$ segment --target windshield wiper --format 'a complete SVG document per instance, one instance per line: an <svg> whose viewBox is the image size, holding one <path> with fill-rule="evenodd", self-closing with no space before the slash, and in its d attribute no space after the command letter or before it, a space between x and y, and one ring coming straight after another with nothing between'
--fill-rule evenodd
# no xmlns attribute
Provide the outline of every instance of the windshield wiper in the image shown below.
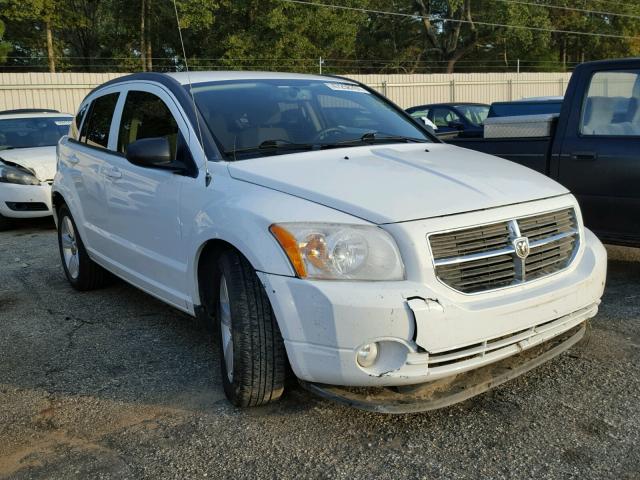
<svg viewBox="0 0 640 480"><path fill-rule="evenodd" d="M297 143L281 139L272 139L270 140L265 140L257 146L239 149L228 150L224 152L227 155L234 157L238 155L267 152L292 151L304 151L317 150L321 148L320 144Z"/></svg>
<svg viewBox="0 0 640 480"><path fill-rule="evenodd" d="M367 132L360 137L355 139L351 139L333 143L326 144L322 144L322 148L337 148L345 146L354 145L368 144L370 145L384 143L428 143L428 140L424 139L395 135L390 135L380 134L376 132Z"/></svg>

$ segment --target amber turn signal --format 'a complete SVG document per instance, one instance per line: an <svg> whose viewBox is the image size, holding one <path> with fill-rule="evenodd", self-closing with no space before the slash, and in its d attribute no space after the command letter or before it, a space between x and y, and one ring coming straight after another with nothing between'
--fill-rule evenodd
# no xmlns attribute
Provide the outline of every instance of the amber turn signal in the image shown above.
<svg viewBox="0 0 640 480"><path fill-rule="evenodd" d="M304 278L308 275L295 237L288 231L279 225L274 224L269 227L270 231L274 236L285 252L291 263L298 277Z"/></svg>

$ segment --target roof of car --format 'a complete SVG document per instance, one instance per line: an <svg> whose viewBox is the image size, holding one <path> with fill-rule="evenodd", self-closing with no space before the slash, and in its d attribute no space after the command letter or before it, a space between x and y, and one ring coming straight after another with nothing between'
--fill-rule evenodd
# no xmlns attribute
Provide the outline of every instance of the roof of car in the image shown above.
<svg viewBox="0 0 640 480"><path fill-rule="evenodd" d="M424 108L429 108L441 106L456 107L465 105L474 106L484 106L488 107L489 105L483 103L475 102L443 102L439 103L433 103L415 106L410 107L407 109Z"/></svg>
<svg viewBox="0 0 640 480"><path fill-rule="evenodd" d="M52 111L36 111L29 113L14 113L0 112L0 119L9 119L32 118L52 118L67 117L72 118L73 116L71 114L58 112L56 114Z"/></svg>
<svg viewBox="0 0 640 480"><path fill-rule="evenodd" d="M492 106L493 105L514 104L519 104L542 103L563 103L563 97L528 97L530 98L525 98L518 100L493 102Z"/></svg>
<svg viewBox="0 0 640 480"><path fill-rule="evenodd" d="M253 80L268 79L291 80L306 80L337 81L336 77L318 75L280 72L242 71L199 71L195 72L172 72L164 74L173 78L183 85L221 81L238 80ZM344 78L339 78L340 81L348 81Z"/></svg>
<svg viewBox="0 0 640 480"><path fill-rule="evenodd" d="M28 113L60 113L59 111L54 109L40 108L25 108L21 109L13 109L0 111L0 114L7 114Z"/></svg>

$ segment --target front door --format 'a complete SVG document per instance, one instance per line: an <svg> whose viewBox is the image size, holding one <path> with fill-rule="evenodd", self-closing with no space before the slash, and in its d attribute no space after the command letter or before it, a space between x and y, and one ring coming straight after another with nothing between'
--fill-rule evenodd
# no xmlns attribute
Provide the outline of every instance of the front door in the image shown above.
<svg viewBox="0 0 640 480"><path fill-rule="evenodd" d="M175 159L176 151L188 151L180 146L188 136L186 124L172 98L161 88L150 85L140 85L128 90L122 106L118 132L117 151L122 155L112 161L105 171L107 182L107 198L110 234L115 245L112 261L119 274L145 290L183 309L187 303L185 283L187 265L186 250L181 245L181 228L179 216L180 191L186 183L193 182L192 178L181 176L170 171L133 165L124 157L129 144L144 138L163 137L168 139Z"/></svg>
<svg viewBox="0 0 640 480"><path fill-rule="evenodd" d="M620 243L640 243L640 70L626 69L620 70L593 71L591 75L586 75L577 91L587 92L580 108L576 108L569 116L558 167L558 180L575 194L583 212L585 224L603 239ZM574 103L580 104L580 99L573 99Z"/></svg>

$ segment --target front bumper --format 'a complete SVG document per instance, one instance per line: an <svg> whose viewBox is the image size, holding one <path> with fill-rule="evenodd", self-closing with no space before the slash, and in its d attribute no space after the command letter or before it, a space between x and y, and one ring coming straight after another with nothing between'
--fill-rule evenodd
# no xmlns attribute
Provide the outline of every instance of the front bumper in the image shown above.
<svg viewBox="0 0 640 480"><path fill-rule="evenodd" d="M541 345L525 350L520 353L471 371L436 381L409 387L391 388L378 387L364 388L337 387L300 381L304 388L325 398L360 409L374 412L394 414L422 412L446 407L473 397L525 373L552 359L573 346L584 338L587 328L586 324L581 324L557 336Z"/></svg>
<svg viewBox="0 0 640 480"><path fill-rule="evenodd" d="M597 238L586 229L582 239L582 253L566 271L514 288L461 299L458 294L417 282L348 282L312 281L259 273L268 294L282 332L289 360L295 374L303 381L331 385L371 387L413 385L448 377L488 365L540 344L570 330L595 315L604 289L606 274L606 251ZM356 354L361 345L377 341L381 347L378 362L370 369L363 368L356 362Z"/></svg>
<svg viewBox="0 0 640 480"><path fill-rule="evenodd" d="M46 183L39 185L25 185L5 183L0 183L0 215L11 218L33 218L44 217L52 215L51 204L51 186ZM32 210L30 208L35 206L39 207L42 206L42 209Z"/></svg>

